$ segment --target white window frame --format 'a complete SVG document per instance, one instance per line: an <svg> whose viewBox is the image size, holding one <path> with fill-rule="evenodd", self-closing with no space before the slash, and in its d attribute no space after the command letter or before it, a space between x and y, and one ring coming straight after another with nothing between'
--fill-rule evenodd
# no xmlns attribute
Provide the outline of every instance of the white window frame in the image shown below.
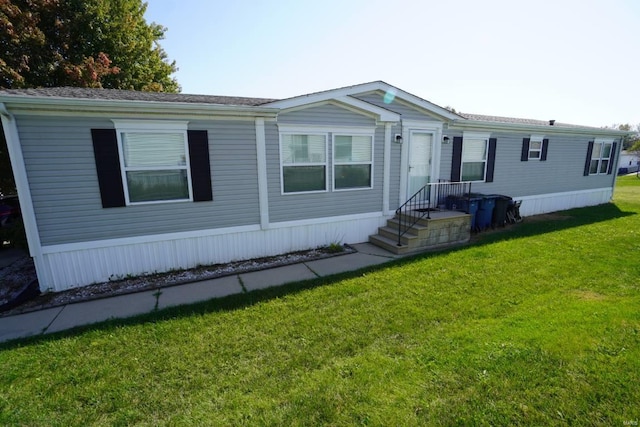
<svg viewBox="0 0 640 427"><path fill-rule="evenodd" d="M126 206L189 202L193 200L193 189L191 177L191 169L188 142L187 129L188 121L162 121L140 120L112 120L115 126L122 180ZM124 149L122 135L128 133L180 134L183 136L185 155L185 165L161 167L129 167L125 166ZM144 170L186 170L188 189L188 198L168 200L158 200L138 202L133 202L130 200L127 176L127 172L132 171L141 171Z"/></svg>
<svg viewBox="0 0 640 427"><path fill-rule="evenodd" d="M591 157L589 165L589 175L607 175L608 171L611 167L610 163L612 159L613 155L613 149L614 139L596 139L594 142L593 148L591 153ZM595 150L596 145L601 145L600 154L599 158L594 158L593 154ZM591 173L591 164L595 161L597 161L597 168L595 173ZM606 170L603 172L600 171L602 164L604 160L608 161ZM608 144L610 147L609 154L608 158L603 156L605 149Z"/></svg>
<svg viewBox="0 0 640 427"><path fill-rule="evenodd" d="M543 146L544 142L544 135L531 135L530 137L528 155L528 160L536 160L540 161L542 157ZM537 149L532 148L532 144L535 142L540 144L540 147ZM531 155L534 153L538 153L537 157Z"/></svg>
<svg viewBox="0 0 640 427"><path fill-rule="evenodd" d="M329 191L329 179L328 140L329 132L325 129L314 127L294 127L279 125L279 149L280 173L281 195L297 195L304 194L325 193ZM316 135L323 136L324 138L325 151L324 162L294 163L289 163L285 164L282 154L283 152L283 135ZM295 166L325 166L325 189L321 190L285 192L284 177L284 167L293 167Z"/></svg>
<svg viewBox="0 0 640 427"><path fill-rule="evenodd" d="M373 189L374 185L373 181L374 177L374 158L375 136L375 132L368 129L359 132L354 130L332 132L332 191L338 192L349 191L369 190ZM370 138L371 156L370 160L366 162L338 162L336 159L336 136L365 136ZM370 165L370 186L366 187L336 188L336 166L340 166L343 165Z"/></svg>
<svg viewBox="0 0 640 427"><path fill-rule="evenodd" d="M485 157L484 161L483 180L467 181L470 182L486 182L487 167L488 163L490 133L468 132L463 132L463 137L461 158L460 171L460 180L463 181L463 174L465 161L464 157L465 147L465 141L470 140L484 140L485 144ZM470 161L469 163L477 163L477 161Z"/></svg>

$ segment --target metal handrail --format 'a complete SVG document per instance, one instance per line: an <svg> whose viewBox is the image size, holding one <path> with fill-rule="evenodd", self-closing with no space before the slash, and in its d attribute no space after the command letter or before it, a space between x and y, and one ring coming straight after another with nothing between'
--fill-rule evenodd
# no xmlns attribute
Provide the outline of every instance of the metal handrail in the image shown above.
<svg viewBox="0 0 640 427"><path fill-rule="evenodd" d="M471 182L441 182L427 184L410 197L407 201L396 210L396 217L398 221L398 241L397 246L402 246L401 241L401 237L419 221L426 216L428 220L431 218L431 212L443 206L447 207L447 199L454 198L467 197L468 203L471 191Z"/></svg>

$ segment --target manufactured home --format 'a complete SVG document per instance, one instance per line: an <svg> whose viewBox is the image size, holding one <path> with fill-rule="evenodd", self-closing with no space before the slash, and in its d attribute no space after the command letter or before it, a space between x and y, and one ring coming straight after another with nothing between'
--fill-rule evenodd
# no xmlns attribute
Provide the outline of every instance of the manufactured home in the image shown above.
<svg viewBox="0 0 640 427"><path fill-rule="evenodd" d="M621 138L624 132L545 121L455 113L381 81L377 81L280 100L74 88L0 90L0 114L18 190L31 255L35 263L41 291L58 291L116 278L278 254L336 243L362 243L387 225L402 205L424 189L463 183L476 193L508 195L521 202L520 211L524 216L610 202L612 196ZM460 211L463 222L456 223L468 236L469 222ZM427 210L443 201L426 198ZM464 240L464 233L453 237Z"/></svg>

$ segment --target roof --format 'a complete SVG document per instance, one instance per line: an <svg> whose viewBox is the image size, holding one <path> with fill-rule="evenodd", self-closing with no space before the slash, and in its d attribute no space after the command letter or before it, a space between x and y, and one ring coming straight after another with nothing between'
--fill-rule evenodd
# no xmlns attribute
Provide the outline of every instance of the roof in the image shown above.
<svg viewBox="0 0 640 427"><path fill-rule="evenodd" d="M148 92L114 89L66 87L53 87L51 88L15 89L6 89L0 90L0 95L11 95L41 97L81 99L110 100L145 101L156 102L167 102L222 105L253 106L259 106L263 104L275 101L275 99L222 96L153 92Z"/></svg>
<svg viewBox="0 0 640 427"><path fill-rule="evenodd" d="M518 124L522 125L545 126L580 128L585 128L600 129L600 128L578 125L556 122L558 121L553 120L554 124L550 125L551 120L542 120L496 116L465 113L457 113L465 118L472 121L493 122L497 123Z"/></svg>
<svg viewBox="0 0 640 427"><path fill-rule="evenodd" d="M67 87L20 89L0 89L0 97L15 97L20 100L39 105L48 104L51 108L60 103L79 105L83 109L92 101L107 101L98 107L93 104L92 108L110 108L133 109L147 108L145 103L149 102L149 109L162 108L175 114L182 110L226 111L229 115L231 110L245 114L263 114L276 115L279 109L285 109L332 99L379 116L386 121L397 121L399 116L395 113L354 98L353 95L374 91L384 91L400 97L449 121L450 125L468 128L486 128L494 126L506 129L526 129L562 132L593 132L610 135L625 135L622 131L556 122L552 126L549 120L540 120L453 112L381 81L372 82L312 93L284 99L259 98L136 91L115 89ZM128 108L118 101L127 101ZM174 104L181 104L181 109L175 108Z"/></svg>

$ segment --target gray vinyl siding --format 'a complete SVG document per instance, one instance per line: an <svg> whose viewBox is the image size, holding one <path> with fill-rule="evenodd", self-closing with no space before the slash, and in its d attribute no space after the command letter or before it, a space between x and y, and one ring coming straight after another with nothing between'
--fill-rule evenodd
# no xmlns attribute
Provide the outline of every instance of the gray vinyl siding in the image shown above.
<svg viewBox="0 0 640 427"><path fill-rule="evenodd" d="M402 115L402 119L426 121L439 121L439 120L430 115L427 114L421 110L412 107L407 103L400 102L396 99L388 104L384 102L384 93L371 93L367 94L354 96L358 99Z"/></svg>
<svg viewBox="0 0 640 427"><path fill-rule="evenodd" d="M279 135L276 123L266 125L268 185L269 193L269 213L271 222L281 222L375 212L381 212L382 206L382 188L384 144L384 127L378 127L375 132L374 147L373 188L344 191L331 191L333 172L331 133L328 138L328 151L327 174L329 178L328 191L320 193L301 193L281 194L281 177L279 147ZM308 123L308 125L331 124L324 122ZM341 236L329 236L338 240Z"/></svg>
<svg viewBox="0 0 640 427"><path fill-rule="evenodd" d="M253 121L229 121L189 122L189 129L208 130L213 189L213 201L168 203L102 209L90 129L95 128L113 128L113 123L107 119L77 118L50 118L29 116L17 118L23 152L42 244L49 245L106 239L210 229L247 225L259 223L256 152L255 147L255 125Z"/></svg>
<svg viewBox="0 0 640 427"><path fill-rule="evenodd" d="M391 151L390 184L389 207L392 210L397 209L404 200L400 201L400 174L402 145L393 142L394 134L402 134L402 127L398 125L393 127L392 128L391 137L392 135Z"/></svg>
<svg viewBox="0 0 640 427"><path fill-rule="evenodd" d="M278 114L278 122L285 124L314 125L358 126L375 126L375 119L354 112L331 103L289 112Z"/></svg>
<svg viewBox="0 0 640 427"><path fill-rule="evenodd" d="M493 132L490 136L497 138L495 166L494 173L494 183L472 183L472 191L488 194L503 194L514 197L527 196L611 187L613 179L612 175L605 175L583 176L588 142L595 139L587 136L548 135L549 143L546 161L533 160L525 161L520 161L523 138L528 138L531 134L509 134ZM441 177L450 178L452 144L443 145L441 171Z"/></svg>

